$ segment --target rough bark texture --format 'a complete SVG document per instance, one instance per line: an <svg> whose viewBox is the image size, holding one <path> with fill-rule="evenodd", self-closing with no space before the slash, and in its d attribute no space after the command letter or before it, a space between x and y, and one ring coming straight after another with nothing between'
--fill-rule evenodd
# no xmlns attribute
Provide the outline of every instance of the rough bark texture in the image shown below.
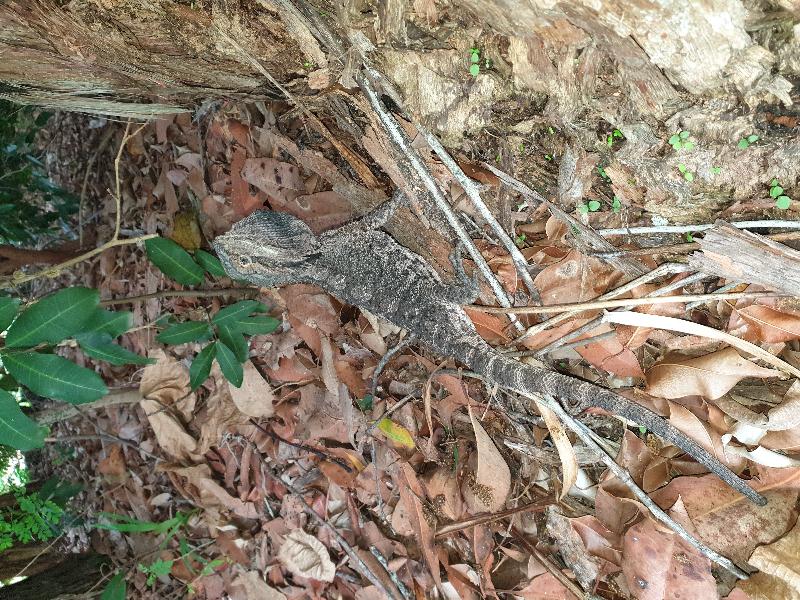
<svg viewBox="0 0 800 600"><path fill-rule="evenodd" d="M105 558L95 554L86 554L65 556L52 553L47 553L35 562L36 569L26 571L28 578L11 586L0 588L0 600L55 600L60 597L70 594L79 594L87 591L98 582L102 574L101 567L106 562ZM14 553L13 547L9 552Z"/></svg>
<svg viewBox="0 0 800 600"><path fill-rule="evenodd" d="M721 223L709 231L699 243L703 253L695 253L690 256L689 264L695 270L712 274L735 281L758 283L792 294L797 294L800 289L800 252L751 232L738 229L725 223Z"/></svg>
<svg viewBox="0 0 800 600"><path fill-rule="evenodd" d="M268 98L275 94L253 59L340 131L333 132L365 150L371 138L353 125L352 108L338 86L353 88L351 51L347 43L333 51L318 42L318 30L305 23L323 21L343 39L360 36L361 47L398 87L409 114L432 129L449 145L483 160L501 159L505 167L545 192L555 180L554 166L568 145L577 144L585 154L584 197L619 198L626 209L643 209L672 221L689 223L775 209L766 193L772 177L791 190L800 176L800 149L790 81L800 75L800 50L797 3L730 0L625 1L471 0L457 5L435 0L386 0L374 8L349 0L336 10L319 1L198 2L188 5L162 0L104 2L81 0L62 5L53 0L12 0L0 6L0 93L18 100L107 113L140 116L189 107L207 98ZM680 129L689 131L696 143L693 152L674 151L665 141ZM615 127L625 134L625 142L611 152L604 138ZM469 74L471 47L480 50L480 73ZM752 133L762 140L743 151L735 144ZM602 165L609 179L601 180L592 166ZM678 170L679 164L694 175L690 182ZM543 150L557 160L546 161Z"/></svg>

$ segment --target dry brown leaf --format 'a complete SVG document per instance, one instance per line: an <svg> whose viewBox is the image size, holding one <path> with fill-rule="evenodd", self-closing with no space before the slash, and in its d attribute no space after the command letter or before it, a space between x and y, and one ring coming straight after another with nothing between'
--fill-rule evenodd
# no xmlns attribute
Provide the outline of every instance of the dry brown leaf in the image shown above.
<svg viewBox="0 0 800 600"><path fill-rule="evenodd" d="M558 499L560 500L567 495L577 479L578 467L577 461L573 447L567 435L563 425L555 414L543 404L535 400L537 409L542 416L549 431L554 444L558 452L562 468L562 486Z"/></svg>
<svg viewBox="0 0 800 600"><path fill-rule="evenodd" d="M198 446L200 452L204 454L212 447L219 445L224 435L230 432L237 432L243 425L250 430L251 425L245 425L249 420L247 416L241 412L233 402L230 389L236 389L226 384L218 365L215 363L212 368L212 376L217 383L215 391L210 395L194 421L200 426L200 432Z"/></svg>
<svg viewBox="0 0 800 600"><path fill-rule="evenodd" d="M618 338L614 337L576 348L577 352L592 365L598 368L621 377L644 377L639 361L633 351L621 343ZM588 333L595 335L602 333L606 326Z"/></svg>
<svg viewBox="0 0 800 600"><path fill-rule="evenodd" d="M231 600L286 600L286 596L266 583L258 571L248 571L238 575L233 582L233 586L231 590Z"/></svg>
<svg viewBox="0 0 800 600"><path fill-rule="evenodd" d="M229 392L236 407L245 415L256 418L262 417L269 418L274 412L273 405L275 398L272 388L251 362L247 361L244 365L244 377L241 387L229 386Z"/></svg>
<svg viewBox="0 0 800 600"><path fill-rule="evenodd" d="M476 451L471 460L475 463L474 474L474 480L470 477L461 488L468 509L471 513L494 512L503 509L511 487L511 478L510 471L505 461L490 437L475 417L470 406L467 407L474 430L476 439Z"/></svg>
<svg viewBox="0 0 800 600"><path fill-rule="evenodd" d="M296 197L288 200L280 199L271 202L274 209L287 212L299 218L308 225L315 234L333 229L351 221L353 217L351 203L336 191L325 191Z"/></svg>
<svg viewBox="0 0 800 600"><path fill-rule="evenodd" d="M694 413L678 403L669 402L670 411L669 422L687 435L731 469L737 471L745 466L746 461L741 456L729 451L729 447L725 446L722 441L722 436L718 433L708 424L700 420Z"/></svg>
<svg viewBox="0 0 800 600"><path fill-rule="evenodd" d="M202 242L202 237L196 211L190 210L177 213L174 218L172 231L169 237L188 251L193 252L201 246Z"/></svg>
<svg viewBox="0 0 800 600"><path fill-rule="evenodd" d="M399 490L400 499L407 511L407 517L412 527L426 564L436 584L441 584L440 563L434 542L434 536L421 500L425 495L414 471L408 463L397 463L396 480Z"/></svg>
<svg viewBox="0 0 800 600"><path fill-rule="evenodd" d="M301 529L296 529L287 535L278 553L278 559L293 575L332 583L335 575L335 566L331 560L327 550L321 542Z"/></svg>
<svg viewBox="0 0 800 600"><path fill-rule="evenodd" d="M765 428L769 431L779 431L791 429L800 425L800 380L795 380L787 391L783 399L780 404L770 409L767 414L767 423Z"/></svg>
<svg viewBox="0 0 800 600"><path fill-rule="evenodd" d="M445 466L440 466L424 477L423 482L427 496L439 509L444 517L452 521L462 518L464 510L464 504L459 489L457 476L453 470Z"/></svg>
<svg viewBox="0 0 800 600"><path fill-rule="evenodd" d="M700 555L677 535L651 519L646 518L628 529L623 538L623 558L622 567L626 582L637 600L663 600L667 598L686 598L709 599L717 597L716 583L711 571L711 563L708 559ZM679 499L670 511L671 515L679 521L685 521L685 511Z"/></svg>
<svg viewBox="0 0 800 600"><path fill-rule="evenodd" d="M680 496L700 538L712 548L737 563L744 564L756 546L773 541L787 531L794 523L797 517L795 505L800 487L800 469L785 469L763 469L760 477L750 482L751 487L768 497L768 504L763 507L758 507L722 482L714 475L675 478L666 487L652 493L653 499L662 507L672 506Z"/></svg>
<svg viewBox="0 0 800 600"><path fill-rule="evenodd" d="M269 158L250 158L245 160L241 173L242 178L247 182L268 193L274 192L274 188L287 188L305 193L305 186L297 166Z"/></svg>
<svg viewBox="0 0 800 600"><path fill-rule="evenodd" d="M740 587L749 595L752 600L800 600L800 522L790 532L775 542L756 548L747 562L761 571L748 580L740 583Z"/></svg>
<svg viewBox="0 0 800 600"><path fill-rule="evenodd" d="M744 337L751 341L760 341L768 343L784 342L800 338L800 315L782 312L768 306L760 305L752 305L738 310L738 314L747 325Z"/></svg>
<svg viewBox="0 0 800 600"><path fill-rule="evenodd" d="M780 371L763 368L741 357L735 349L729 347L698 358L667 357L649 369L646 374L647 384L646 392L652 395L670 399L680 398L693 395L699 395L712 400L723 396L740 381L747 377L768 378L780 376Z"/></svg>
<svg viewBox="0 0 800 600"><path fill-rule="evenodd" d="M479 335L491 344L505 344L509 343L510 339L506 333L506 329L508 325L508 319L503 316L487 313L477 310L471 310L465 307L465 311L473 323Z"/></svg>
<svg viewBox="0 0 800 600"><path fill-rule="evenodd" d="M187 479L187 488L194 497L190 499L205 509L221 509L230 511L239 516L248 519L258 519L261 515L253 502L245 502L232 496L221 486L216 482L208 465L204 464L200 464L189 467L165 466L163 470L177 474Z"/></svg>
<svg viewBox="0 0 800 600"><path fill-rule="evenodd" d="M189 394L189 380L187 370L159 350L150 355L158 361L145 367L140 384L140 392L143 397L140 404L154 432L160 447L168 454L176 459L196 462L199 458L197 441L188 433L183 425L173 412L175 404L184 397L191 396L190 405L194 405L194 396Z"/></svg>

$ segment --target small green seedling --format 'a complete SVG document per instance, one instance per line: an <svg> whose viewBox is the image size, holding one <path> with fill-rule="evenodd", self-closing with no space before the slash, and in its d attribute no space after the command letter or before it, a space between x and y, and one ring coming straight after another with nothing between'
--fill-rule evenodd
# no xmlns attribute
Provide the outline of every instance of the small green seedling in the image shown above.
<svg viewBox="0 0 800 600"><path fill-rule="evenodd" d="M591 200L587 203L585 203L578 206L579 212L586 214L590 212L594 212L598 211L601 207L601 202L597 200Z"/></svg>
<svg viewBox="0 0 800 600"><path fill-rule="evenodd" d="M687 182L692 182L695 176L693 172L689 171L685 164L681 163L677 165L679 171Z"/></svg>
<svg viewBox="0 0 800 600"><path fill-rule="evenodd" d="M515 239L515 244L520 247L525 243L526 239L526 234L524 233L520 233L522 234L517 235Z"/></svg>
<svg viewBox="0 0 800 600"><path fill-rule="evenodd" d="M545 160L550 161L554 160L553 159L553 156L550 154L545 154L544 156Z"/></svg>
<svg viewBox="0 0 800 600"><path fill-rule="evenodd" d="M625 139L622 133L620 130L615 128L612 133L606 136L606 143L609 148L612 148L615 141Z"/></svg>
<svg viewBox="0 0 800 600"><path fill-rule="evenodd" d="M687 242L691 243L694 242L693 233L691 232L686 232L685 237L687 241Z"/></svg>
<svg viewBox="0 0 800 600"><path fill-rule="evenodd" d="M782 210L788 209L791 203L791 198L784 194L784 189L780 184L777 179L773 179L770 184L770 197L775 198L776 207Z"/></svg>
<svg viewBox="0 0 800 600"><path fill-rule="evenodd" d="M760 138L758 135L753 134L741 139L736 146L740 149L746 149L752 144L758 141Z"/></svg>
<svg viewBox="0 0 800 600"><path fill-rule="evenodd" d="M620 199L616 196L613 197L612 206L612 211L615 213L619 213L621 210L621 203Z"/></svg>
<svg viewBox="0 0 800 600"><path fill-rule="evenodd" d="M610 182L610 178L607 174L604 168L604 167L598 165L597 168L598 173L602 179L606 182Z"/></svg>
<svg viewBox="0 0 800 600"><path fill-rule="evenodd" d="M470 49L470 63L469 71L472 76L475 77L480 73L480 61L481 63L480 50L474 47Z"/></svg>
<svg viewBox="0 0 800 600"><path fill-rule="evenodd" d="M676 150L684 150L691 151L696 145L689 139L690 135L690 131L682 130L681 131L671 136L668 141L671 146Z"/></svg>
<svg viewBox="0 0 800 600"><path fill-rule="evenodd" d="M721 173L722 168L717 166L714 166L710 168L712 174L717 175Z"/></svg>

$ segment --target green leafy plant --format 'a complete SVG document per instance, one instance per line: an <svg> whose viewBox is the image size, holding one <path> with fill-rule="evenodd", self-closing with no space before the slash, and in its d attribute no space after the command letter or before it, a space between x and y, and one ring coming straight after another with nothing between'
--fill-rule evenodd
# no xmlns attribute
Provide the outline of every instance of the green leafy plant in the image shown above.
<svg viewBox="0 0 800 600"><path fill-rule="evenodd" d="M770 188L769 193L770 197L775 199L775 203L777 208L784 210L789 208L792 200L789 196L784 194L784 189L780 184L777 179L773 179L770 184Z"/></svg>
<svg viewBox="0 0 800 600"><path fill-rule="evenodd" d="M695 143L690 138L690 131L682 130L670 136L668 143L676 150L685 150L690 151L695 147Z"/></svg>
<svg viewBox="0 0 800 600"><path fill-rule="evenodd" d="M515 240L515 244L520 247L523 246L526 240L526 235L525 233L521 233L516 236Z"/></svg>
<svg viewBox="0 0 800 600"><path fill-rule="evenodd" d="M611 181L610 177L607 174L603 166L598 165L597 168L598 173L603 180L607 183Z"/></svg>
<svg viewBox="0 0 800 600"><path fill-rule="evenodd" d="M736 146L740 149L747 149L751 145L758 141L761 138L757 135L751 134L739 140Z"/></svg>
<svg viewBox="0 0 800 600"><path fill-rule="evenodd" d="M104 589L99 600L125 600L127 596L127 584L124 573L119 572L113 576Z"/></svg>
<svg viewBox="0 0 800 600"><path fill-rule="evenodd" d="M721 167L716 166L712 166L710 170L712 174L717 175L721 173L722 169Z"/></svg>
<svg viewBox="0 0 800 600"><path fill-rule="evenodd" d="M618 213L621 211L621 207L622 207L620 199L616 196L614 196L612 202L611 207L612 205L612 210L614 213Z"/></svg>
<svg viewBox="0 0 800 600"><path fill-rule="evenodd" d="M87 356L114 364L146 364L153 361L127 350L112 341L130 328L132 317L130 312L107 311L99 306L99 294L97 290L83 287L64 288L20 310L19 299L0 296L0 331L6 331L4 348L0 348L0 361L2 365L4 389L0 391L0 443L25 451L42 446L47 430L36 424L23 413L13 395L6 390L16 390L22 387L40 396L78 404L95 401L109 391L97 373L54 353L55 347L67 339L74 339Z"/></svg>
<svg viewBox="0 0 800 600"><path fill-rule="evenodd" d="M479 48L474 47L470 49L470 63L469 72L473 77L477 77L480 72L480 68L481 56Z"/></svg>
<svg viewBox="0 0 800 600"><path fill-rule="evenodd" d="M619 141L624 140L624 136L620 130L615 128L611 133L606 135L606 143L609 148L612 148L615 142Z"/></svg>
<svg viewBox="0 0 800 600"><path fill-rule="evenodd" d="M684 179L688 182L692 182L695 178L695 174L687 168L685 164L681 163L678 166L678 171L682 174Z"/></svg>
<svg viewBox="0 0 800 600"><path fill-rule="evenodd" d="M43 112L38 113L32 108L26 107L4 100L0 100L0 244L29 244L46 234L55 234L64 229L70 216L78 209L78 201L75 196L54 185L48 177L43 163L39 160L33 147L35 136L52 114Z"/></svg>
<svg viewBox="0 0 800 600"><path fill-rule="evenodd" d="M14 494L18 503L14 506L0 511L0 553L16 544L24 544L34 541L46 541L55 537L60 533L66 504L71 497L81 489L80 485L64 483L54 478L45 482L39 491L27 493L24 488L16 490Z"/></svg>
<svg viewBox="0 0 800 600"><path fill-rule="evenodd" d="M579 212L585 214L590 212L594 212L598 211L601 207L601 202L598 200L591 200L586 203L579 205L578 208Z"/></svg>

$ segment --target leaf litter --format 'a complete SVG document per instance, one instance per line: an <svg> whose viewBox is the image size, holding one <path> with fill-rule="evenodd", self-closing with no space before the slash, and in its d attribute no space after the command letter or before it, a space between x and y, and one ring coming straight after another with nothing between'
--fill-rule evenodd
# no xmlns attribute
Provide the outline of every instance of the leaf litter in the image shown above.
<svg viewBox="0 0 800 600"><path fill-rule="evenodd" d="M574 598L575 588L612 598L728 597L742 599L799 594L792 543L796 533L797 468L776 458L800 453L800 422L795 385L770 364L698 335L683 336L651 326L597 325L581 335L612 334L601 341L555 350L560 369L619 385L648 387L630 396L655 409L738 472L753 476L753 485L771 499L767 508L756 508L648 432L624 428L610 415L586 416L639 486L688 530L725 555L761 571L744 584L716 577L710 562L654 520L617 479L576 459L577 443L544 408L539 419L524 423L497 410L491 391L423 349L407 347L381 368L373 394L372 381L381 358L401 340L398 330L308 285L296 285L256 295L283 324L273 333L252 336L241 388L230 387L217 368L195 392L190 391L188 366L202 344L162 345L151 324L167 313L184 320L204 320L229 302L215 298L155 298L133 306L134 329L122 338L126 348L157 360L143 369L101 366L104 380L140 389L140 402L90 410L94 422L64 421L53 428L54 437L95 433L101 428L126 443L81 442L80 478L104 491L101 495L84 494L87 518L105 511L158 523L189 507L193 513L180 537L150 541L147 535L95 530L70 543L77 549L89 543L129 565L143 552L170 561L166 575L149 585L143 572L131 568L129 579L139 598L162 598L188 588L196 598L374 597L411 590L427 598L437 589L464 597ZM164 119L138 133L127 148L124 227L143 227L148 232L173 233L193 201L197 212L186 230L194 245L225 231L235 221L262 205L295 214L319 232L351 220L353 207L302 162L288 127L282 131L234 105L224 105L211 119L205 140L185 116ZM567 232L553 219L531 209L524 253L539 270L535 282L545 305L588 301L622 284L622 273L570 247ZM767 300L708 303L700 310L636 309L691 320L735 334L788 360L800 337L795 309ZM139 252L111 252L99 259L104 276L84 264L76 269L79 282L99 287L102 298L177 289ZM579 313L523 342L537 351L592 321L597 310ZM469 311L481 335L494 344L511 344L514 335L505 316ZM483 241L479 246L510 292L520 286L503 250ZM559 453L560 468L506 449L506 439ZM378 587L346 551L343 540L379 578ZM113 221L113 209L102 209L98 223L98 238ZM548 501L547 517L517 508ZM342 175L322 153L314 164L326 159L331 181ZM766 388L779 400L768 402L751 387ZM186 568L181 538L195 549ZM651 285L655 289L681 280L679 276ZM197 559L222 561L205 570ZM315 511L326 525L309 518L305 508Z"/></svg>

